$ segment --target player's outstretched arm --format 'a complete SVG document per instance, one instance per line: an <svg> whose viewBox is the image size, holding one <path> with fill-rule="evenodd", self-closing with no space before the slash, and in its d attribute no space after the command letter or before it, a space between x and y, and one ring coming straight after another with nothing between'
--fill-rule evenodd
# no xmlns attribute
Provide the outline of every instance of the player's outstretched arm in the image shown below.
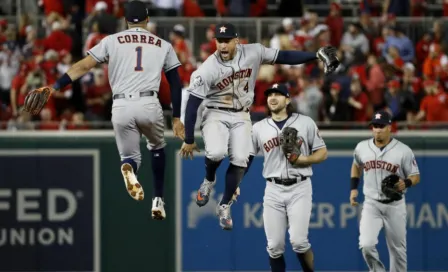
<svg viewBox="0 0 448 272"><path fill-rule="evenodd" d="M323 62L325 69L324 69L327 74L332 72L339 66L340 62L336 55L336 48L331 46L327 46L319 49L316 53L312 52L292 51L280 50L276 59L274 63L279 64L285 64L296 65L306 63L318 59Z"/></svg>
<svg viewBox="0 0 448 272"><path fill-rule="evenodd" d="M185 114L185 137L184 142L179 153L184 158L188 157L192 158L194 150L199 152L199 150L195 143L194 138L194 132L198 109L201 104L204 100L194 95L190 94L187 104Z"/></svg>
<svg viewBox="0 0 448 272"><path fill-rule="evenodd" d="M77 62L62 76L57 80L53 86L54 90L58 90L62 89L70 84L84 75L97 65L99 63L91 56L89 55Z"/></svg>
<svg viewBox="0 0 448 272"><path fill-rule="evenodd" d="M172 106L173 122L173 128L174 136L184 140L185 134L184 127L180 119L181 112L182 96L182 83L178 71L178 67L172 69L165 73L168 83L169 81Z"/></svg>
<svg viewBox="0 0 448 272"><path fill-rule="evenodd" d="M283 64L296 65L306 63L318 59L316 53L310 52L298 51L294 51L280 50L277 57L275 61L275 64Z"/></svg>
<svg viewBox="0 0 448 272"><path fill-rule="evenodd" d="M37 115L44 107L48 101L51 96L53 92L62 89L73 82L86 73L97 64L97 61L89 55L80 61L74 64L64 75L59 78L53 86L46 86L35 89L30 91L25 98L23 110L32 114Z"/></svg>

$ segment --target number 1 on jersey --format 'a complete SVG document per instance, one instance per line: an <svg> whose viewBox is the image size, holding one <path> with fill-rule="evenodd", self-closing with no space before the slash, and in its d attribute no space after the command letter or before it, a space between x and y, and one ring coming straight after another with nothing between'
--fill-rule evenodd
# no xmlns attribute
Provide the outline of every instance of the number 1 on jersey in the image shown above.
<svg viewBox="0 0 448 272"><path fill-rule="evenodd" d="M136 71L143 71L142 64L142 47L140 46L138 47L136 47L135 51L137 52L137 56L136 65L134 69Z"/></svg>

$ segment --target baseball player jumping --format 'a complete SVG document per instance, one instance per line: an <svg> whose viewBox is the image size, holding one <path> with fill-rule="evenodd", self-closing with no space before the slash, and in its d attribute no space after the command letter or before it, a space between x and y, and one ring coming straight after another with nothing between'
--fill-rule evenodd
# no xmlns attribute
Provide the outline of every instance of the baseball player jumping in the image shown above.
<svg viewBox="0 0 448 272"><path fill-rule="evenodd" d="M317 53L294 51L284 51L265 47L259 43L251 44L239 44L236 28L231 24L217 24L215 32L217 51L213 54L192 74L189 89L190 95L187 103L185 115L185 140L180 151L182 157L192 157L194 150L199 151L194 140L194 127L197 116L197 109L205 99L205 108L202 118L202 133L205 145L206 156L205 163L206 175L198 191L196 201L197 205L202 206L206 205L211 191L215 185L216 179L216 170L226 155L230 156L230 165L226 174L225 192L217 210L221 227L226 230L232 229L233 225L230 209L234 195L244 174L248 161L252 126L249 109L253 102L255 81L261 64L300 64L319 59L323 62L326 74L333 71L339 66L339 61L336 56L336 49L332 47L321 47Z"/></svg>
<svg viewBox="0 0 448 272"><path fill-rule="evenodd" d="M147 148L151 151L154 180L154 196L152 204L152 217L157 220L163 220L166 216L163 199L165 166L164 118L158 95L161 78L160 72L163 69L170 84L173 109L173 128L175 136L183 139L184 131L183 125L180 121L181 93L182 86L177 67L181 65L170 43L152 34L145 29L148 22L148 12L144 3L139 1L133 1L128 4L125 16L128 24L127 30L105 37L101 42L91 49L86 57L72 66L54 85L40 88L32 91L27 95L25 103L25 110L36 115L44 106L52 92L58 91L84 75L99 63L108 63L110 84L113 92L112 121L115 134L117 147L121 158L121 169L127 191L132 198L139 201L144 199L144 191L136 176L141 163L140 142L142 133L147 139Z"/></svg>
<svg viewBox="0 0 448 272"><path fill-rule="evenodd" d="M290 241L293 249L296 253L302 267L303 271L314 271L313 253L308 238L308 231L312 207L312 190L311 177L313 173L311 165L324 161L327 157L327 149L315 123L310 117L299 114L293 113L289 94L285 85L274 84L271 88L265 91L270 116L254 124L252 136L252 149L250 153L248 169L254 157L261 151L264 157L263 177L267 180L263 204L263 218L271 269L272 272L286 272L286 266L284 258L285 244L285 232L289 226Z"/></svg>
<svg viewBox="0 0 448 272"><path fill-rule="evenodd" d="M397 272L407 271L406 234L406 205L404 196L406 189L419 183L420 179L419 169L412 150L405 144L391 137L391 116L385 111L380 111L374 114L371 122L373 134L373 138L359 142L354 151L354 158L351 170L351 185L350 202L352 206L357 206L358 187L363 170L363 192L365 196L361 215L360 226L359 246L370 271L385 272L385 267L380 260L376 247L380 230L384 227L390 259L390 272Z"/></svg>

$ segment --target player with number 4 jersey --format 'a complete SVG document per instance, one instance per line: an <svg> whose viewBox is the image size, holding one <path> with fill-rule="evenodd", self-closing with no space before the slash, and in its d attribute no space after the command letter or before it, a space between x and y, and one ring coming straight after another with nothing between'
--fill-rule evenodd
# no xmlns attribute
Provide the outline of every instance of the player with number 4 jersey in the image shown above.
<svg viewBox="0 0 448 272"><path fill-rule="evenodd" d="M191 157L197 148L194 142L194 127L196 120L198 107L205 102L205 109L202 115L202 133L205 146L206 157L205 162L205 177L198 191L196 202L200 207L207 204L210 193L216 182L216 171L226 155L230 157L230 165L226 174L224 195L217 208L220 226L227 231L233 228L233 222L231 217L230 208L247 166L251 141L252 124L249 111L254 99L254 92L255 82L261 65L268 64L300 64L319 59L323 62L326 74L333 71L339 66L339 61L336 56L336 49L332 47L324 47L315 52L285 51L266 47L259 43L247 44L239 44L239 40L236 27L228 23L216 25L215 34L217 51L213 54L192 74L188 90L190 94L185 111L185 141L180 151L182 157Z"/></svg>

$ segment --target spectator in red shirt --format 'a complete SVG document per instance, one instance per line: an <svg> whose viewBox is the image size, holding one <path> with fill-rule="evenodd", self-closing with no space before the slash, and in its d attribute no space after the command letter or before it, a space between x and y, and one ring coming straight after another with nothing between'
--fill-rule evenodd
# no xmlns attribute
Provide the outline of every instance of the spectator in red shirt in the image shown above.
<svg viewBox="0 0 448 272"><path fill-rule="evenodd" d="M396 75L401 75L401 73L404 67L404 62L400 55L399 50L397 47L393 46L389 46L388 51L387 59L389 64L393 66L397 72L398 74Z"/></svg>
<svg viewBox="0 0 448 272"><path fill-rule="evenodd" d="M325 23L330 29L330 44L333 46L338 47L340 46L340 42L342 38L344 27L343 17L341 15L341 10L340 12L341 7L339 3L337 3L333 2L330 7L330 13L328 17L326 18Z"/></svg>
<svg viewBox="0 0 448 272"><path fill-rule="evenodd" d="M84 114L81 112L77 112L72 115L72 120L66 124L66 129L69 130L85 130L89 129L89 125L85 122L84 118Z"/></svg>
<svg viewBox="0 0 448 272"><path fill-rule="evenodd" d="M85 96L86 100L86 119L90 121L104 121L106 113L105 109L108 102L109 104L111 97L111 91L110 86L102 69L95 69L93 73L94 77L94 81L93 84L87 87Z"/></svg>
<svg viewBox="0 0 448 272"><path fill-rule="evenodd" d="M365 85L368 95L374 111L378 111L383 104L384 94L383 90L385 86L386 78L381 66L378 61L378 57L372 54L368 58L368 69L367 77Z"/></svg>
<svg viewBox="0 0 448 272"><path fill-rule="evenodd" d="M217 50L215 38L214 40L214 35L215 27L217 27L213 24L209 26L206 31L206 38L208 42L210 52L213 53Z"/></svg>
<svg viewBox="0 0 448 272"><path fill-rule="evenodd" d="M104 34L100 33L98 24L96 21L92 26L92 27L91 31L87 37L83 51L84 55L86 55L88 50L89 50L99 43L103 38L107 36L107 34Z"/></svg>
<svg viewBox="0 0 448 272"><path fill-rule="evenodd" d="M43 46L45 50L49 50L51 49L56 51L57 52L64 50L69 51L69 53L72 49L72 38L68 35L63 32L61 23L58 21L56 21L52 23L52 31L49 36L45 39L43 41Z"/></svg>
<svg viewBox="0 0 448 272"><path fill-rule="evenodd" d="M421 100L424 96L425 95L422 88L422 81L419 77L415 76L416 69L415 66L411 63L406 63L404 67L404 71L402 81L402 89L407 91L413 94L415 98L417 104L419 105Z"/></svg>
<svg viewBox="0 0 448 272"><path fill-rule="evenodd" d="M26 64L22 63L18 74L14 77L12 82L11 85L11 93L10 91L11 99L11 108L13 117L17 117L18 115L18 111L24 103L25 97L25 95L20 92L20 91L26 80L28 71L29 71L28 67Z"/></svg>
<svg viewBox="0 0 448 272"><path fill-rule="evenodd" d="M425 120L431 122L444 122L448 121L448 97L446 93L441 90L438 86L437 82L430 80L425 80L423 84L425 89L426 95L421 102L420 106L420 110L414 120L419 121Z"/></svg>
<svg viewBox="0 0 448 272"><path fill-rule="evenodd" d="M384 26L381 30L381 35L375 38L374 37L373 46L373 51L378 57L382 56L384 45L385 47L385 42L389 32L387 28L385 27Z"/></svg>
<svg viewBox="0 0 448 272"><path fill-rule="evenodd" d="M420 72L422 70L422 66L426 58L428 57L429 51L430 46L433 40L433 34L429 32L428 32L423 35L423 37L417 42L416 47L416 58L418 66L417 67Z"/></svg>
<svg viewBox="0 0 448 272"><path fill-rule="evenodd" d="M186 17L204 17L204 13L201 8L197 1L198 0L184 0L183 7L183 16Z"/></svg>
<svg viewBox="0 0 448 272"><path fill-rule="evenodd" d="M60 127L58 122L53 118L53 115L51 110L47 108L44 108L40 113L40 121L37 128L40 130L59 130Z"/></svg>
<svg viewBox="0 0 448 272"><path fill-rule="evenodd" d="M369 102L368 97L366 93L362 91L362 89L360 81L356 79L353 79L350 86L351 91L351 95L348 99L348 105L352 107L353 113L354 121L359 122L365 122L369 120Z"/></svg>
<svg viewBox="0 0 448 272"><path fill-rule="evenodd" d="M54 12L60 15L61 16L65 16L65 12L63 4L63 0L39 0L38 3L41 8L42 6L44 10L44 14L47 16Z"/></svg>

